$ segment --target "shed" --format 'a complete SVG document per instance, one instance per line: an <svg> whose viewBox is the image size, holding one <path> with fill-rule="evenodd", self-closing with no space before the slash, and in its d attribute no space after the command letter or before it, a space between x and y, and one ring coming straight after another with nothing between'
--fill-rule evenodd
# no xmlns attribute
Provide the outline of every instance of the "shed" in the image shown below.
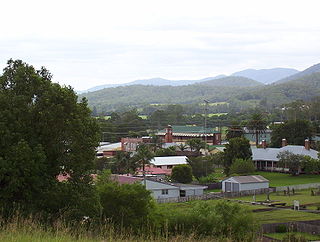
<svg viewBox="0 0 320 242"><path fill-rule="evenodd" d="M156 167L163 169L172 169L174 166L182 164L188 164L186 156L166 156L164 157L155 157L149 162L151 163Z"/></svg>
<svg viewBox="0 0 320 242"><path fill-rule="evenodd" d="M254 175L250 176L236 176L228 178L222 181L222 191L225 192L236 192L252 190L256 190L260 189L269 188L269 180L268 180L260 175Z"/></svg>

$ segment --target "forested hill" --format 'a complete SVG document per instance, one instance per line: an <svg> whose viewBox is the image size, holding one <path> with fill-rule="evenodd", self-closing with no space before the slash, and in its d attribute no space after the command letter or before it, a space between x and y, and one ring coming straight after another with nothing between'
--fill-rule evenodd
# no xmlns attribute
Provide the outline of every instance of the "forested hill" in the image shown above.
<svg viewBox="0 0 320 242"><path fill-rule="evenodd" d="M225 78L216 79L191 85L179 86L164 86L142 85L122 86L120 87L108 88L79 95L87 97L90 106L95 106L99 110L106 110L115 109L119 107L127 105L140 106L153 103L160 104L166 104L170 103L174 104L178 103L185 104L202 102L204 98L214 102L229 100L227 99L237 94L240 90L244 91L256 87L264 85L248 78L240 77L223 77Z"/></svg>
<svg viewBox="0 0 320 242"><path fill-rule="evenodd" d="M295 74L282 79L274 83L277 84L284 83L289 81L298 79L311 74L315 73L319 73L320 71L320 63L318 64L316 64L306 69L305 70Z"/></svg>
<svg viewBox="0 0 320 242"><path fill-rule="evenodd" d="M300 99L304 100L308 100L315 96L320 96L320 73L314 73L294 80L279 84L263 85L258 85L255 81L248 79L246 84L240 84L234 80L222 78L222 82L218 85L216 80L205 82L207 84L197 84L182 86L150 86L138 85L109 88L80 95L80 97L87 97L90 107L96 106L98 112L115 110L121 107L127 106L138 107L143 107L150 104L191 104L203 102L204 99L214 102L226 102L241 103L244 105L255 103L260 103L262 100L269 105L279 105Z"/></svg>
<svg viewBox="0 0 320 242"><path fill-rule="evenodd" d="M259 82L245 77L235 76L227 76L229 77L225 77L217 79L206 81L198 83L198 85L214 86L217 87L217 86L222 87L250 87L263 86L263 84Z"/></svg>

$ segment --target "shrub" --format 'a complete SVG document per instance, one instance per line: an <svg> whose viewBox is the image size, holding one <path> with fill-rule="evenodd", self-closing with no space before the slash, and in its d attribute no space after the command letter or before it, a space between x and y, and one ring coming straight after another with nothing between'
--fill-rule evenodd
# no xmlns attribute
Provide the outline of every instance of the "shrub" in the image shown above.
<svg viewBox="0 0 320 242"><path fill-rule="evenodd" d="M255 171L255 167L252 161L253 160L250 160L236 159L231 166L230 170L231 172L231 174L248 175L253 173Z"/></svg>
<svg viewBox="0 0 320 242"><path fill-rule="evenodd" d="M171 177L174 181L182 183L190 183L192 180L192 169L190 165L182 164L184 165L178 165L176 166L172 169L172 173Z"/></svg>
<svg viewBox="0 0 320 242"><path fill-rule="evenodd" d="M275 229L275 232L278 233L286 233L287 231L288 230L286 225L284 224L279 224L281 225L277 225Z"/></svg>

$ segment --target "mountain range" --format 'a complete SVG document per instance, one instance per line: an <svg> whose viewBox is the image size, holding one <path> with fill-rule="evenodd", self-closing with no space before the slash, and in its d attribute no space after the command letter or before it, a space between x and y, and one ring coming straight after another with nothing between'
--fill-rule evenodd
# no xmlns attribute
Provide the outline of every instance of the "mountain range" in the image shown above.
<svg viewBox="0 0 320 242"><path fill-rule="evenodd" d="M300 72L291 71L293 75L281 79L271 84L264 84L256 80L240 76L227 76L216 78L203 79L194 83L180 86L168 85L142 85L145 81L136 82L135 84L102 89L97 91L80 94L79 97L86 97L90 106L95 106L98 111L116 110L122 107L145 107L151 104L194 104L202 102L205 99L211 102L227 102L234 106L243 108L248 107L253 107L262 101L273 107L299 99L308 100L315 96L320 96L320 63ZM251 70L247 70L239 74L248 75L256 72ZM154 84L160 79L155 79ZM275 69L272 69L273 74Z"/></svg>
<svg viewBox="0 0 320 242"><path fill-rule="evenodd" d="M214 77L207 77L202 79L194 80L171 80L160 78L156 78L136 80L131 82L119 84L108 84L96 86L83 91L78 91L79 94L89 92L97 91L106 88L116 87L120 86L141 85L166 86L176 86L191 85L197 83L201 83L207 81L213 80L220 79L228 76L224 75L219 75ZM299 73L299 71L294 69L286 68L275 68L271 69L263 69L257 70L253 69L249 69L233 73L229 76L234 76L245 77L256 81L265 84L269 84L277 81L292 75Z"/></svg>

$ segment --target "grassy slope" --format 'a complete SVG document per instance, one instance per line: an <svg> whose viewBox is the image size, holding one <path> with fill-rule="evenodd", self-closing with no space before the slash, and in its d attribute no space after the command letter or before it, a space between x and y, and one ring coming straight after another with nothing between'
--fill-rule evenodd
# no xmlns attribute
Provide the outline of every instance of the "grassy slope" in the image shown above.
<svg viewBox="0 0 320 242"><path fill-rule="evenodd" d="M257 172L255 173L261 175L270 181L270 186L273 187L281 186L294 185L302 184L315 183L320 183L320 176L318 175L307 175L293 176L289 174L280 173L264 172Z"/></svg>
<svg viewBox="0 0 320 242"><path fill-rule="evenodd" d="M307 233L293 232L289 234L294 235L298 237L302 237L307 239L310 240L320 240L320 236L318 235L312 235ZM270 234L265 234L268 236L275 239L281 240L287 237L288 235L288 233L268 233Z"/></svg>

